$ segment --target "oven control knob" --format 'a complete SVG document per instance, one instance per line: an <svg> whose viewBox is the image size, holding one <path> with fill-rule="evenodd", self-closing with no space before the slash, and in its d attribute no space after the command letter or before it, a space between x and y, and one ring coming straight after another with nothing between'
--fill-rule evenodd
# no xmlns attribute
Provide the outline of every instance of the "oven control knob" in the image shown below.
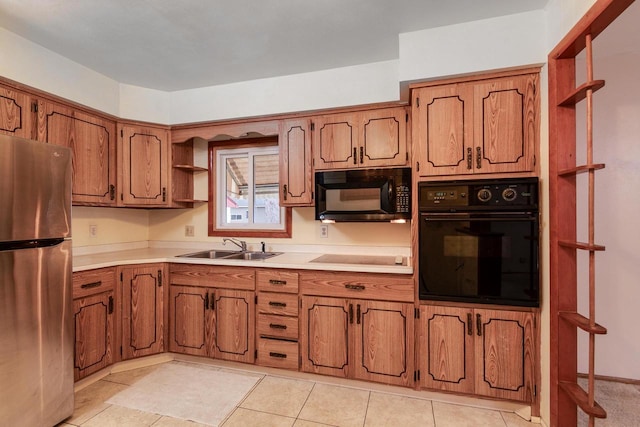
<svg viewBox="0 0 640 427"><path fill-rule="evenodd" d="M508 189L504 189L502 193L502 196L505 201L511 201L515 200L517 196L517 191L512 188L506 188Z"/></svg>
<svg viewBox="0 0 640 427"><path fill-rule="evenodd" d="M485 202L489 201L492 197L492 194L490 190L488 189L480 189L477 194L477 197L479 201Z"/></svg>

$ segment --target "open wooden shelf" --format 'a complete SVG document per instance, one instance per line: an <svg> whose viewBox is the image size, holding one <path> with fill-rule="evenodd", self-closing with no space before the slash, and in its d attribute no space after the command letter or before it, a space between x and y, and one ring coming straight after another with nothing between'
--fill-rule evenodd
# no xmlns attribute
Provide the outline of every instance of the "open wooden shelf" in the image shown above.
<svg viewBox="0 0 640 427"><path fill-rule="evenodd" d="M208 169L203 167L196 166L188 164L175 164L177 165L173 165L173 168L187 171L200 172L208 171Z"/></svg>
<svg viewBox="0 0 640 427"><path fill-rule="evenodd" d="M558 176L573 176L581 173L585 173L594 170L600 170L605 168L605 164L592 164L590 165L583 165L568 169L562 170L558 172Z"/></svg>
<svg viewBox="0 0 640 427"><path fill-rule="evenodd" d="M591 245L587 243L580 242L566 241L560 241L557 243L561 246L566 247L583 250L594 251L605 251L605 246L601 245L597 245L595 244Z"/></svg>
<svg viewBox="0 0 640 427"><path fill-rule="evenodd" d="M209 201L207 200L195 199L181 198L179 199L173 199L174 202L183 203L206 203Z"/></svg>
<svg viewBox="0 0 640 427"><path fill-rule="evenodd" d="M594 401L594 407L590 406L587 393L576 383L561 381L559 383L560 388L588 415L598 418L606 418L606 412L598 403Z"/></svg>
<svg viewBox="0 0 640 427"><path fill-rule="evenodd" d="M587 82L577 88L558 104L560 106L569 106L574 105L578 103L582 100L586 98L587 92L588 90L592 90L594 92L602 88L605 84L605 80L595 80L593 81Z"/></svg>
<svg viewBox="0 0 640 427"><path fill-rule="evenodd" d="M590 324L590 320L582 315L576 312L559 312L558 314L561 318L579 328L587 332L595 334L606 334L607 332L606 328L596 323L593 327Z"/></svg>

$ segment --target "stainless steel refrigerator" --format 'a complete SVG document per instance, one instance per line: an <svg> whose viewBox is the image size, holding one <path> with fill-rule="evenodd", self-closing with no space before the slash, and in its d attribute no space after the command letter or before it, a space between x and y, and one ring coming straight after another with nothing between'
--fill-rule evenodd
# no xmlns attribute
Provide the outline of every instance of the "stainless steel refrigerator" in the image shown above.
<svg viewBox="0 0 640 427"><path fill-rule="evenodd" d="M10 426L53 426L73 413L73 356L74 336L71 291L72 282L71 211L71 154L69 149L24 139L0 135L0 424Z"/></svg>

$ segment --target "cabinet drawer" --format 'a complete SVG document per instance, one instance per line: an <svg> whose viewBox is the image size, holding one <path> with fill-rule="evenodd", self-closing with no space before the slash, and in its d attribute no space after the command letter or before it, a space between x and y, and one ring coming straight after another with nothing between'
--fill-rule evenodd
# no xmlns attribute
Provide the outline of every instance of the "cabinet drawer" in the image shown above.
<svg viewBox="0 0 640 427"><path fill-rule="evenodd" d="M258 351L257 364L264 366L268 366L293 370L298 370L298 343L294 342L261 338L258 341Z"/></svg>
<svg viewBox="0 0 640 427"><path fill-rule="evenodd" d="M170 278L171 284L180 285L186 285L206 287L213 287L230 289L255 290L255 269L244 267L215 266L211 266L188 264L171 264L170 269Z"/></svg>
<svg viewBox="0 0 640 427"><path fill-rule="evenodd" d="M298 298L297 294L270 293L268 292L259 292L258 295L258 304L257 302L258 313L265 314L271 314L289 316L298 316Z"/></svg>
<svg viewBox="0 0 640 427"><path fill-rule="evenodd" d="M257 335L260 337L266 337L290 339L297 340L298 338L298 317L291 317L263 314L258 314L257 327Z"/></svg>
<svg viewBox="0 0 640 427"><path fill-rule="evenodd" d="M116 276L114 267L109 268L105 268L73 273L73 289L72 293L74 299L96 294L115 289L115 280Z"/></svg>
<svg viewBox="0 0 640 427"><path fill-rule="evenodd" d="M256 285L258 290L276 292L284 292L297 293L298 291L299 274L295 272L291 272L274 270L258 270L256 273Z"/></svg>
<svg viewBox="0 0 640 427"><path fill-rule="evenodd" d="M347 298L358 298L391 301L410 302L414 301L414 287L412 275L352 273L320 271L300 273L300 286L302 294L307 295L325 296Z"/></svg>

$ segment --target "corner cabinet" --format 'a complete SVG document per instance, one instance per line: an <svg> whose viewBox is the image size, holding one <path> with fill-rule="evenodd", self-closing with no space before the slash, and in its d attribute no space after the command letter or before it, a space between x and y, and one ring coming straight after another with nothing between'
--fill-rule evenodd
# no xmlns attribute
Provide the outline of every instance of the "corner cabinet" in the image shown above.
<svg viewBox="0 0 640 427"><path fill-rule="evenodd" d="M118 128L119 140L118 147L120 155L120 198L118 202L121 206L140 207L170 207L170 181L169 129L119 123Z"/></svg>
<svg viewBox="0 0 640 427"><path fill-rule="evenodd" d="M408 113L404 107L389 108L314 117L314 127L313 150L315 170L367 167L405 166L409 164L409 147L407 141L407 131Z"/></svg>
<svg viewBox="0 0 640 427"><path fill-rule="evenodd" d="M536 313L523 311L498 310L440 306L422 306L420 310L419 331L419 369L420 383L423 388L458 392L533 403L537 396L536 377L537 356Z"/></svg>
<svg viewBox="0 0 640 427"><path fill-rule="evenodd" d="M252 269L218 266L207 266L183 264L171 264L169 344L169 351L249 363L253 363L255 359L255 273Z"/></svg>
<svg viewBox="0 0 640 427"><path fill-rule="evenodd" d="M122 267L119 270L121 282L122 308L122 358L126 359L150 355L165 351L165 327L166 321L165 304L166 268L164 264L145 264Z"/></svg>
<svg viewBox="0 0 640 427"><path fill-rule="evenodd" d="M314 202L313 195L312 149L311 144L311 128L309 119L297 119L295 120L284 120L280 122L279 137L278 141L280 162L279 177L281 187L280 206L312 206Z"/></svg>
<svg viewBox="0 0 640 427"><path fill-rule="evenodd" d="M73 308L75 328L74 367L74 380L76 381L102 369L113 363L115 354L115 304L114 297L116 277L115 268L103 268L105 269L91 270L73 274Z"/></svg>
<svg viewBox="0 0 640 427"><path fill-rule="evenodd" d="M72 152L73 175L72 180L72 201L74 205L116 206L116 142L115 135L116 131L115 122L57 103L39 100L37 104L38 125L37 130L37 140L70 148Z"/></svg>
<svg viewBox="0 0 640 427"><path fill-rule="evenodd" d="M415 169L421 177L452 175L463 175L484 173L531 172L535 171L539 132L539 72L530 72L522 74L455 83L412 88L412 138L417 148Z"/></svg>

